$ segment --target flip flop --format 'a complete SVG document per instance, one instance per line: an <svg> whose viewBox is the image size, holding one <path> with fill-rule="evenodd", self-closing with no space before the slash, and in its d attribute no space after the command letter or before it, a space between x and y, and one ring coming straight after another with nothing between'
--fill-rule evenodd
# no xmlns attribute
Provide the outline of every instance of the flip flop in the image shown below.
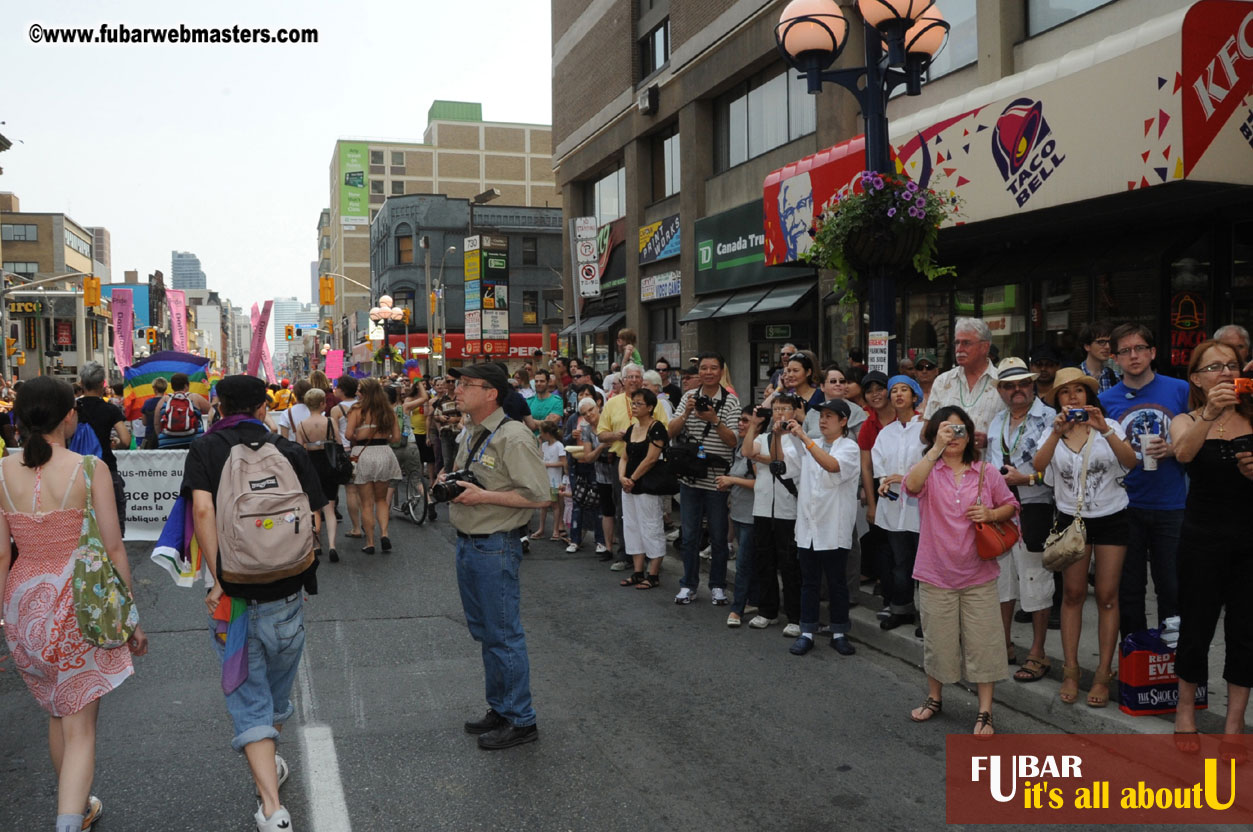
<svg viewBox="0 0 1253 832"><path fill-rule="evenodd" d="M345 537L349 538L360 539L364 538L364 532L353 534L355 533L349 532L344 534Z"/></svg>

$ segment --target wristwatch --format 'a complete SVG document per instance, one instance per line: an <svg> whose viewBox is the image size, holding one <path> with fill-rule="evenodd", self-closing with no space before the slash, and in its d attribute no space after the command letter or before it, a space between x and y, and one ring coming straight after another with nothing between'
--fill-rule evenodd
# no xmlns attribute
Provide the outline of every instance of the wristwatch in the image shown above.
<svg viewBox="0 0 1253 832"><path fill-rule="evenodd" d="M1114 433L1114 427L1108 427L1106 431L1102 432L1101 435L1103 438L1107 438Z"/></svg>

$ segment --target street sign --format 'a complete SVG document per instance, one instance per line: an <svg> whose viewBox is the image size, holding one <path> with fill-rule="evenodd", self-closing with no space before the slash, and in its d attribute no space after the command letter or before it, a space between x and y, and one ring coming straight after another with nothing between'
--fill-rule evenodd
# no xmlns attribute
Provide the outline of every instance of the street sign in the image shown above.
<svg viewBox="0 0 1253 832"><path fill-rule="evenodd" d="M869 371L877 371L886 374L888 370L889 346L889 333L885 331L876 331L868 333L868 342L867 363Z"/></svg>

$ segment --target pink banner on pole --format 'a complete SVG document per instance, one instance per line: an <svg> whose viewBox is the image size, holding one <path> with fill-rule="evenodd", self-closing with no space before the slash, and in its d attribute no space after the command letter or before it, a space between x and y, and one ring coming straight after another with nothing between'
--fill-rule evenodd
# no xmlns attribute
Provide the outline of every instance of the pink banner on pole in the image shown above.
<svg viewBox="0 0 1253 832"><path fill-rule="evenodd" d="M186 309L186 297L183 290L166 290L166 298L170 313L172 341L174 350L180 352L188 352L187 318Z"/></svg>
<svg viewBox="0 0 1253 832"><path fill-rule="evenodd" d="M111 296L111 306L115 336L114 341L114 356L117 367L121 370L132 365L133 359L134 313L133 304L133 291L129 289L114 289Z"/></svg>
<svg viewBox="0 0 1253 832"><path fill-rule="evenodd" d="M329 379L333 380L339 377L343 374L344 360L344 352L341 348L340 350L330 350L326 355L325 373Z"/></svg>
<svg viewBox="0 0 1253 832"><path fill-rule="evenodd" d="M269 352L266 337L272 306L272 301L266 301L263 310L259 309L258 304L254 303L251 312L252 337L247 368L247 374L256 375L259 366L264 359L267 365L266 371L269 378L273 377L272 370L269 360Z"/></svg>

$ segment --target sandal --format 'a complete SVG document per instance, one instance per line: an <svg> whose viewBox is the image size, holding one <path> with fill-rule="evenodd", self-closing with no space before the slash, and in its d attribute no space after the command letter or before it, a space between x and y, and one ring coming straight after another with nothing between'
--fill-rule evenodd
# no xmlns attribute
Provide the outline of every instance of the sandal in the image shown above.
<svg viewBox="0 0 1253 832"><path fill-rule="evenodd" d="M979 737L990 737L995 734L992 716L990 712L977 712L974 734Z"/></svg>
<svg viewBox="0 0 1253 832"><path fill-rule="evenodd" d="M1178 751L1185 754L1195 754L1199 753L1200 745L1199 733L1196 729L1191 731L1174 731L1174 741Z"/></svg>
<svg viewBox="0 0 1253 832"><path fill-rule="evenodd" d="M1095 675L1086 702L1089 707L1096 708L1103 708L1107 706L1109 699L1109 685L1114 680L1114 676L1112 672L1102 673L1098 671ZM1103 694L1097 692L1098 686L1104 688Z"/></svg>
<svg viewBox="0 0 1253 832"><path fill-rule="evenodd" d="M644 578L635 588L638 590L646 590L658 587L661 582L659 574L647 574Z"/></svg>
<svg viewBox="0 0 1253 832"><path fill-rule="evenodd" d="M630 587L639 585L645 582L645 574L642 572L635 572L628 578L620 581L620 587Z"/></svg>
<svg viewBox="0 0 1253 832"><path fill-rule="evenodd" d="M343 536L350 538L359 539L364 538L364 532L360 532L354 533L350 531Z"/></svg>
<svg viewBox="0 0 1253 832"><path fill-rule="evenodd" d="M928 721L942 712L942 701L928 696L923 704L910 713L910 719L916 723L920 723ZM915 715L916 711L921 711L923 715Z"/></svg>
<svg viewBox="0 0 1253 832"><path fill-rule="evenodd" d="M1042 679L1049 671L1051 664L1047 657L1039 658L1029 655L1014 676L1015 680L1021 682L1033 682Z"/></svg>
<svg viewBox="0 0 1253 832"><path fill-rule="evenodd" d="M368 555L372 555L375 554L375 549L373 545L360 548L362 552Z"/></svg>
<svg viewBox="0 0 1253 832"><path fill-rule="evenodd" d="M1073 705L1077 701L1079 680L1081 676L1081 669L1079 665L1069 666L1063 665L1063 680L1061 688L1059 691L1059 698L1064 704ZM1068 690L1067 685L1072 682L1074 683L1073 688Z"/></svg>
<svg viewBox="0 0 1253 832"><path fill-rule="evenodd" d="M1224 764L1231 760L1237 765L1242 765L1248 762L1248 752L1244 742L1236 742L1220 741L1219 748L1219 758Z"/></svg>

